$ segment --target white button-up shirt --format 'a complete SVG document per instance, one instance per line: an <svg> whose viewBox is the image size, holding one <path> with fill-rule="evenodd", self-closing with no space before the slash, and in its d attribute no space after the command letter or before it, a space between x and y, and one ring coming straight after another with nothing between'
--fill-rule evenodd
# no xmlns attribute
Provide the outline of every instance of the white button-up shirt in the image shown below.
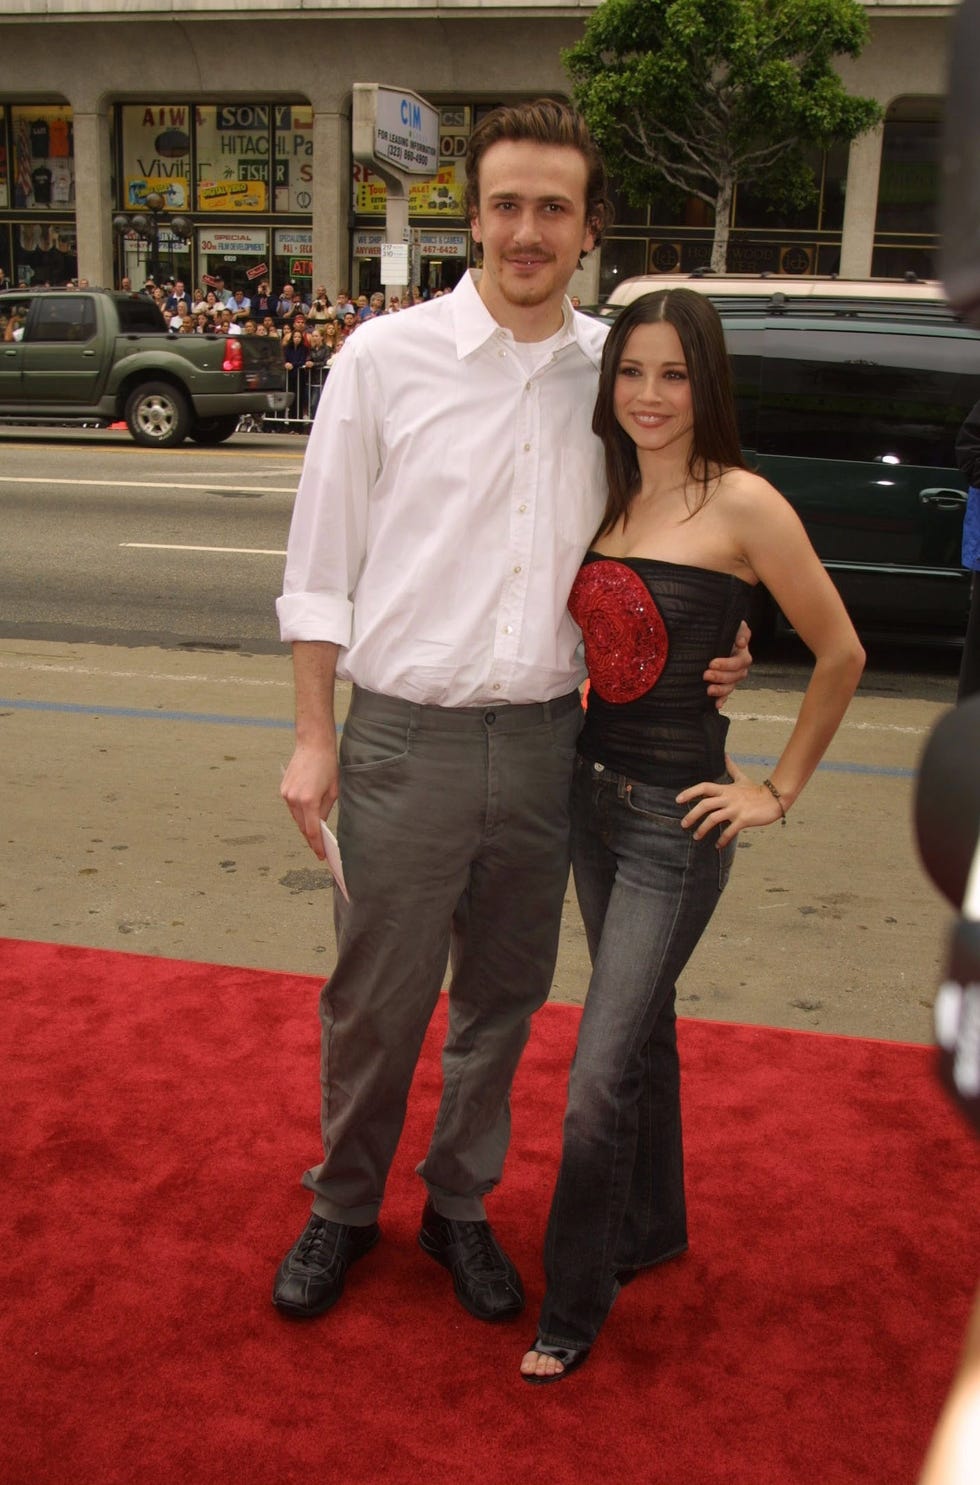
<svg viewBox="0 0 980 1485"><path fill-rule="evenodd" d="M367 321L349 339L331 371L311 434L291 525L283 595L277 604L282 640L331 641L342 647L337 674L377 693L448 707L550 700L572 689L585 675L576 651L581 635L565 608L570 587L604 506L603 453L590 427L605 327L565 307L564 327L545 362L529 375L515 350L514 338L494 321L467 274L452 293L410 312Z"/></svg>

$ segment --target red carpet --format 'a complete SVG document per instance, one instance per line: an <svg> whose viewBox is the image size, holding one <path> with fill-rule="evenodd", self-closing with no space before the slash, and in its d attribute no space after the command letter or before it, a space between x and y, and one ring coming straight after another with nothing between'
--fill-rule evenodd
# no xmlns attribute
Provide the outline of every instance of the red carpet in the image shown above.
<svg viewBox="0 0 980 1485"><path fill-rule="evenodd" d="M273 1270L308 1212L297 1176L317 1152L315 979L0 940L0 987L4 1000L3 1283L0 1317L0 1480L6 1485L520 1485L912 1485L953 1369L980 1264L978 1150L934 1083L927 1051L903 1046L697 1022L682 1023L692 1251L624 1292L586 1370L557 1388L529 1389L516 1374L541 1294L540 1248L577 1012L556 1006L542 1011L519 1077L509 1169L490 1214L528 1282L529 1319L493 1329L468 1318L455 1304L447 1276L415 1247L422 1191L412 1169L423 1153L437 1093L440 1017L414 1089L410 1118L383 1215L384 1242L353 1271L341 1306L313 1324L284 1322L268 1303Z"/></svg>

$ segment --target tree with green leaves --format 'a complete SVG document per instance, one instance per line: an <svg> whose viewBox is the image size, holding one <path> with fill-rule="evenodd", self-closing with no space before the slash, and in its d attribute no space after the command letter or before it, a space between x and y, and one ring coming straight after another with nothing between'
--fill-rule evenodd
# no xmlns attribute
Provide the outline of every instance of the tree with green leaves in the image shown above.
<svg viewBox="0 0 980 1485"><path fill-rule="evenodd" d="M875 100L850 96L832 66L835 55L858 56L870 32L860 0L605 0L588 20L582 40L561 56L572 80L574 97L606 159L607 166L633 204L642 204L667 183L681 196L701 198L714 210L713 271L725 271L732 202L737 185L749 186L774 204L800 207L814 196L817 187L807 153L855 138L881 119L881 110Z"/></svg>

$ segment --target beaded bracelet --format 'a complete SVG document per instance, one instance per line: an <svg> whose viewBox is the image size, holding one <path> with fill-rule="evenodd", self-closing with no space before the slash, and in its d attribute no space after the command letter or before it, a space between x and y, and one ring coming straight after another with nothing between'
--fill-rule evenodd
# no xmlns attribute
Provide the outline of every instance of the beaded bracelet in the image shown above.
<svg viewBox="0 0 980 1485"><path fill-rule="evenodd" d="M776 801L780 811L781 817L781 824L785 827L786 821L786 812L782 802L781 795L769 778L765 778L762 782L764 787L768 790Z"/></svg>

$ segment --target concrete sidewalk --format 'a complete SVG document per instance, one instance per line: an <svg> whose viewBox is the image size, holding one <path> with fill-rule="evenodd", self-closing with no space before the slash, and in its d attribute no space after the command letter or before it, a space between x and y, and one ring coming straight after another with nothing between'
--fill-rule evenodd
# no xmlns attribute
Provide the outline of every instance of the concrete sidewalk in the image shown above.
<svg viewBox="0 0 980 1485"><path fill-rule="evenodd" d="M332 964L331 880L306 847L277 795L281 771L291 752L292 677L288 657L126 648L0 640L4 854L0 874L0 934L173 957L327 975ZM919 868L910 826L914 768L929 730L946 708L939 702L858 696L824 765L792 812L788 826L743 833L730 887L678 991L684 1015L914 1041L931 1041L930 1013L952 915ZM731 751L758 777L784 744L800 697L794 692L750 689L732 702ZM589 978L583 931L570 889L553 995L563 1001L582 1001Z"/></svg>

